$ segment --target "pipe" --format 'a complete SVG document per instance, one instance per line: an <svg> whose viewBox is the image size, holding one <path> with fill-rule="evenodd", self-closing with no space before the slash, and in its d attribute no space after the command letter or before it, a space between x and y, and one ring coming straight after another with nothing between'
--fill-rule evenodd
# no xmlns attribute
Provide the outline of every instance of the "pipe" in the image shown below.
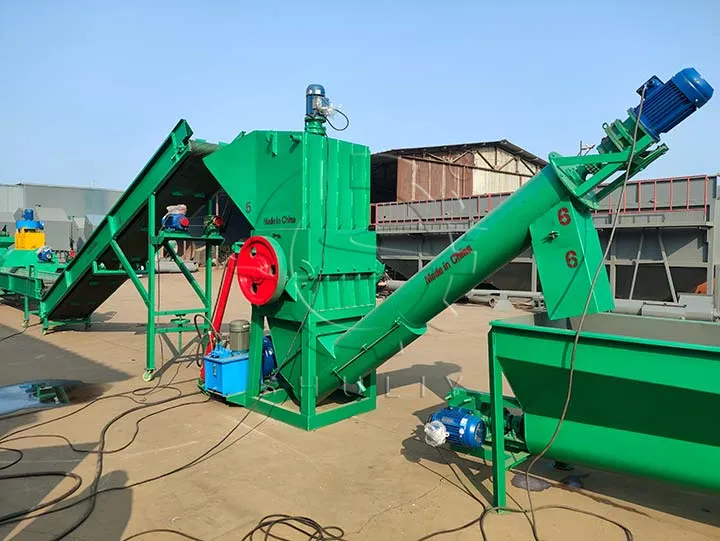
<svg viewBox="0 0 720 541"><path fill-rule="evenodd" d="M510 298L537 299L542 298L542 293L516 290L504 290L482 289L472 289L467 291L465 296L469 297L476 296L494 296L506 298ZM389 291L394 292L408 282L401 280L388 280L385 284L385 289Z"/></svg>
<svg viewBox="0 0 720 541"><path fill-rule="evenodd" d="M425 267L334 342L328 352L339 361L332 372L333 377L318 377L318 393L321 399L343 383L354 383L390 358L423 334L429 321L507 263L525 251L531 243L530 225L570 195L550 165L546 166L530 181L520 188L500 206L451 244Z"/></svg>
<svg viewBox="0 0 720 541"><path fill-rule="evenodd" d="M219 294L215 311L212 318L212 324L213 328L219 331L221 327L228 300L231 287L237 264L237 254L233 253L228 259ZM206 348L205 355L209 354L214 346L212 334ZM200 376L200 380L204 381L204 363L202 363Z"/></svg>

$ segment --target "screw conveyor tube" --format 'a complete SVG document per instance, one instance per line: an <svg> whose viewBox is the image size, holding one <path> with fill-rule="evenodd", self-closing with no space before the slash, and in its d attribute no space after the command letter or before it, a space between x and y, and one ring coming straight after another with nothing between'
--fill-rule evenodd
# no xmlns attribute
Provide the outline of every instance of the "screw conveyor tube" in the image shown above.
<svg viewBox="0 0 720 541"><path fill-rule="evenodd" d="M660 134L669 131L710 99L714 89L692 68L687 68L664 84L654 76L637 91L641 96L641 108L630 109L627 120L604 126L606 136L598 147L599 156L562 157L551 153L550 163L502 204L455 241L412 278L343 334L331 341L321 342L322 369L318 370L317 393L320 401L342 385L358 382L424 333L427 322L531 246L530 226L561 202L571 200L579 212L586 212L615 189L620 188L625 180L643 169L667 150L665 145L649 150L659 139ZM594 192L612 174L627 169L626 173Z"/></svg>

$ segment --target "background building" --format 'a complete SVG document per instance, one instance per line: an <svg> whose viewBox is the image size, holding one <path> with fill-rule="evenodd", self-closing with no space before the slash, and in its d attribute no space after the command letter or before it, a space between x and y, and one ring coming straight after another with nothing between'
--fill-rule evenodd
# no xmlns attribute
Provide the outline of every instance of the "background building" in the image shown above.
<svg viewBox="0 0 720 541"><path fill-rule="evenodd" d="M79 248L93 229L85 226L88 216L100 215L104 217L122 194L122 191L87 187L75 187L40 184L18 183L20 184L0 184L0 228L5 226L10 234L14 233L16 220L21 217L23 208L33 208L37 219L46 223L46 241L55 251L62 252ZM84 227L77 227L81 222Z"/></svg>
<svg viewBox="0 0 720 541"><path fill-rule="evenodd" d="M373 202L404 201L421 201L462 197L492 193L504 193L514 191L546 165L546 161L506 140L390 150L372 155L371 178L371 197Z"/></svg>

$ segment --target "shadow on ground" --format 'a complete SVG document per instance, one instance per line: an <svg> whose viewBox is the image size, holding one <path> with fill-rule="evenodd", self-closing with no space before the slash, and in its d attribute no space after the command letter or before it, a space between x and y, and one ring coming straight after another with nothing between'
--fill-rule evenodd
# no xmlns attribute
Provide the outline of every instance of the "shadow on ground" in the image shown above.
<svg viewBox="0 0 720 541"><path fill-rule="evenodd" d="M1 516L38 506L52 491L54 497L72 491L75 481L57 474L71 472L83 461L94 465L89 471L94 472L94 466L98 456L76 453L64 445L25 450L21 462L0 472L0 475L21 474L33 472L54 472L55 475L18 479L1 479L0 502ZM90 501L85 501L66 510L53 512L73 501L90 494L90 478L84 480L83 487L68 495L67 499L41 510L50 514L19 523L0 526L0 539L20 541L50 541L80 521L90 508ZM92 514L68 538L118 541L122 538L131 514L132 494L130 490L122 490L98 496ZM112 471L100 479L99 488L124 485L129 480L125 471ZM3 450L0 455L0 467L15 459L15 455ZM77 444L82 448L93 448L93 443ZM12 441L6 445L12 447Z"/></svg>
<svg viewBox="0 0 720 541"><path fill-rule="evenodd" d="M410 367L386 372L377 373L377 395L390 394L394 391L411 386L417 386L418 392L423 393L428 390L442 400L449 393L452 387L457 386L461 378L458 374L462 371L462 367L456 364L442 361L437 361L431 364L416 364Z"/></svg>
<svg viewBox="0 0 720 541"><path fill-rule="evenodd" d="M85 391L77 393L75 403L80 403L102 394L104 384L127 380L133 375L113 369L90 359L58 347L48 342L25 333L19 334L17 330L0 325L0 386L15 385L28 382L59 380L69 380L83 384L79 387ZM32 423L37 414L31 410L19 412L23 415L11 414L0 418L0 435L8 433L19 425Z"/></svg>
<svg viewBox="0 0 720 541"><path fill-rule="evenodd" d="M586 467L581 465L573 465L572 471L562 471L555 468L552 460L541 459L533 468L532 475L552 482L551 490L563 490L578 492L600 503L633 512L641 513L633 504L720 528L720 501L716 495L650 479ZM493 495L481 484L492 478L491 463L479 458L454 452L445 445L438 449L424 443L424 423L431 414L441 408L442 404L414 412L419 421L415 434L403 441L401 452L406 459L442 477L462 490L479 496L486 504L491 505ZM580 480L583 488L576 488L565 483L570 480ZM524 476L525 468L529 465L528 461L514 470L518 474ZM458 476L438 466L450 466Z"/></svg>

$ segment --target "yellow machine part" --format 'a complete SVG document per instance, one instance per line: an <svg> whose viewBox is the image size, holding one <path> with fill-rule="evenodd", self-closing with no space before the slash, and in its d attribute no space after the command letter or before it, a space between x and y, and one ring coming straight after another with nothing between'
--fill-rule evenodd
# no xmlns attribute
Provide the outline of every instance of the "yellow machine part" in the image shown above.
<svg viewBox="0 0 720 541"><path fill-rule="evenodd" d="M45 245L45 236L44 232L32 231L26 231L22 230L15 233L15 249L22 250L38 249Z"/></svg>

